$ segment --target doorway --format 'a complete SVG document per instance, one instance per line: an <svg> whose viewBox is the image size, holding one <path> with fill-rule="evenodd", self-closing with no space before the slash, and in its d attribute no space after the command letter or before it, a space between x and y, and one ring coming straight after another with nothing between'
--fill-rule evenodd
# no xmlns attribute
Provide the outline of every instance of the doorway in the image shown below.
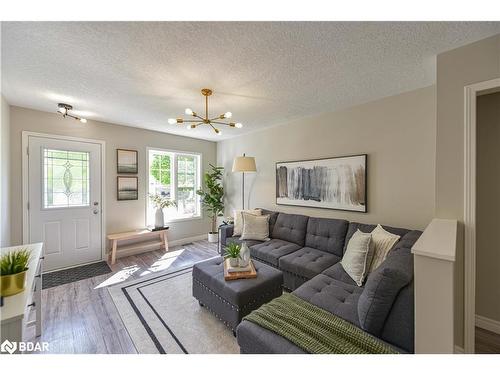
<svg viewBox="0 0 500 375"><path fill-rule="evenodd" d="M23 148L26 152L23 165L23 196L25 212L23 230L24 243L44 242L44 270L51 271L99 261L103 259L103 240L104 236L103 223L103 166L104 142L23 132Z"/></svg>
<svg viewBox="0 0 500 375"><path fill-rule="evenodd" d="M500 261L500 247L497 241L492 241L493 235L497 233L500 220L500 199L499 190L495 188L498 178L498 187L500 187L500 153L497 158L500 140L500 121L498 108L494 107L496 99L500 100L500 78L465 87L465 115L464 204L464 229L465 234L464 251L465 258L464 293L464 353L474 353L484 350L485 346L494 347L495 335L494 319L491 319L497 309L494 305L498 287L500 279L492 280L491 268L497 256ZM496 275L500 274L500 263L496 262ZM500 323L498 327L500 334Z"/></svg>

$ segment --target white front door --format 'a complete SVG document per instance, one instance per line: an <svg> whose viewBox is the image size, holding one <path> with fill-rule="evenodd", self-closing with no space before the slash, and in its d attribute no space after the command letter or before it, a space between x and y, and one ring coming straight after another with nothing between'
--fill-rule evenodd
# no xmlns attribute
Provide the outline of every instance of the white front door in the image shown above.
<svg viewBox="0 0 500 375"><path fill-rule="evenodd" d="M29 242L44 242L44 267L47 271L102 260L102 217L101 164L102 150L101 144L28 135L28 224Z"/></svg>

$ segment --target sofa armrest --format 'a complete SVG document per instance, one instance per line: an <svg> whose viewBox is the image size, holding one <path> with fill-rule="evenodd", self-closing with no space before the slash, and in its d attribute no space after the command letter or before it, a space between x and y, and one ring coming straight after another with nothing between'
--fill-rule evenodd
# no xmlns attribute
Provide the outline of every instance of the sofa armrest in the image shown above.
<svg viewBox="0 0 500 375"><path fill-rule="evenodd" d="M226 225L221 225L220 228L220 242L222 246L222 247L226 246L226 239L233 236L234 229L234 225L232 224L228 224Z"/></svg>

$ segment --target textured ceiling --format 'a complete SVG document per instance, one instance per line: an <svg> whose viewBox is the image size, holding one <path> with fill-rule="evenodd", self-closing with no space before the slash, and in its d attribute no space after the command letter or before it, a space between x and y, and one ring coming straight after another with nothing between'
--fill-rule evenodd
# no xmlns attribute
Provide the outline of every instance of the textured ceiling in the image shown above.
<svg viewBox="0 0 500 375"><path fill-rule="evenodd" d="M57 102L63 101L73 105L79 114L92 119L213 140L224 139L320 112L328 112L433 84L435 80L435 56L439 53L499 33L500 22L463 23L459 22L410 23L372 22L139 22L2 22L2 91L9 104L46 111L55 111ZM182 115L186 106L201 112L204 104L199 90L204 87L212 88L211 109L214 115L231 110L234 120L244 123L244 129L223 129L223 135L217 136L207 126L192 130L166 123L168 118Z"/></svg>

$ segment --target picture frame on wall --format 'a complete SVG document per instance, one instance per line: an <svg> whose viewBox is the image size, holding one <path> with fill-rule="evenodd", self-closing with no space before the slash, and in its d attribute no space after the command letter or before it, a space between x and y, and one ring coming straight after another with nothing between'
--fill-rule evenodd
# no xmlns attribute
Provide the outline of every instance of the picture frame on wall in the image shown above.
<svg viewBox="0 0 500 375"><path fill-rule="evenodd" d="M117 200L121 201L128 200L138 200L138 176L117 176Z"/></svg>
<svg viewBox="0 0 500 375"><path fill-rule="evenodd" d="M367 213L367 154L304 160L276 162L276 205L300 206L314 208L322 208Z"/></svg>
<svg viewBox="0 0 500 375"><path fill-rule="evenodd" d="M117 174L138 174L138 150L121 149L117 149Z"/></svg>

